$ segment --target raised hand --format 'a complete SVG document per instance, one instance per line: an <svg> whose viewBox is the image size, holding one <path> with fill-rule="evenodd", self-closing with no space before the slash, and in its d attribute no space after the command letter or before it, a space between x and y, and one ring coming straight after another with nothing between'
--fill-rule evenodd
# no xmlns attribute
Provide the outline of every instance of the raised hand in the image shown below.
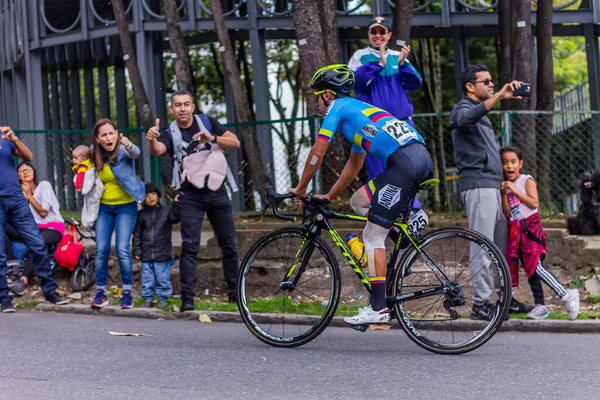
<svg viewBox="0 0 600 400"><path fill-rule="evenodd" d="M10 127L6 126L2 126L4 127L0 127L0 131L2 132L2 136L0 136L0 140L2 137L12 142L15 142L17 138L16 136Z"/></svg>
<svg viewBox="0 0 600 400"><path fill-rule="evenodd" d="M407 59L411 49L409 45L406 45L402 46L398 60L399 61L399 65L402 65L405 60Z"/></svg>
<svg viewBox="0 0 600 400"><path fill-rule="evenodd" d="M514 96L513 92L523 84L523 82L515 80L513 81L508 83L504 85L502 89L499 92L500 96L501 94L502 99L520 99L523 97L519 96Z"/></svg>
<svg viewBox="0 0 600 400"><path fill-rule="evenodd" d="M146 135L147 140L152 141L160 137L159 126L161 121L157 118L155 122L155 126L151 127L148 131Z"/></svg>
<svg viewBox="0 0 600 400"><path fill-rule="evenodd" d="M131 145L131 141L126 137L122 135L124 134L120 134L121 143L125 148L129 149Z"/></svg>

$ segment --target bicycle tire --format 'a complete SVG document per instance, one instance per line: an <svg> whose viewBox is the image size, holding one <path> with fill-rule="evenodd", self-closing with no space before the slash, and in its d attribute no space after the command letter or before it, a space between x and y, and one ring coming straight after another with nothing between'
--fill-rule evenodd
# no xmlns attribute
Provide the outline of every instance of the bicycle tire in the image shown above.
<svg viewBox="0 0 600 400"><path fill-rule="evenodd" d="M458 298L446 293L442 295L444 300L437 300L431 303L434 296L416 300L407 299L394 303L393 311L403 330L411 340L424 349L439 354L462 354L476 349L491 339L503 322L508 312L511 294L511 278L505 258L495 244L479 233L463 227L444 227L432 231L424 235L420 248L429 260L442 259L444 276L450 277L452 272L459 272L452 281L461 292ZM469 303L465 298L469 291L474 292L473 286L459 284L459 279L467 270L468 282L474 280L470 270L472 250L479 248L474 258L489 260L488 265L482 264L482 268L473 275L477 275L485 268L491 268L492 272L496 271L496 290L491 293L497 297L494 316L491 321L471 321L470 317L456 311L468 310ZM411 247L403 255L393 275L393 282L388 289L392 296L402 295L402 286L414 281L415 286L426 287L425 282L433 281L432 287L441 284L427 277L427 268L418 266L419 254L415 248ZM454 252L457 256L456 240L462 242L463 252L460 259L449 263L445 261L443 239L454 239ZM465 341L458 343L442 343L442 338L449 327L451 331L451 339L455 340L454 324L456 324L457 336L462 337L461 331L465 334ZM444 301L450 298L459 302L450 306L459 316L454 320ZM468 243L469 267L460 265ZM438 301L441 301L433 315L426 318L427 313L434 308ZM446 253L453 248L446 246ZM472 338L466 333L473 331ZM432 338L437 336L441 332L437 341ZM461 306L459 297L462 297L463 304ZM432 330L435 334L429 335ZM420 268L421 272L415 272ZM425 311L426 306L430 309Z"/></svg>
<svg viewBox="0 0 600 400"><path fill-rule="evenodd" d="M318 285L323 280L315 279L320 276L331 281L329 285L330 292L326 301L305 296L306 300L299 300L300 293L304 296L307 286L300 291L301 282L290 292L288 306L286 306L287 293L280 288L271 295L264 296L264 285L251 285L250 279L259 275L272 277L267 283L274 281L277 286L289 270L290 265L277 268L268 259L274 259L273 263L282 264L293 259L294 253L300 246L285 245L284 240L292 239L303 244L305 233L299 228L284 228L272 232L258 239L247 253L241 265L238 282L238 308L243 321L252 334L266 344L277 347L294 347L302 345L315 339L326 327L334 316L339 302L341 286L341 276L338 263L331 249L321 237L313 238L314 250L308 256L311 261L316 252L323 259L317 259L301 274L300 278L311 276L306 282L314 280L313 284ZM308 315L305 310L304 301L308 301L310 305L321 304L324 313L319 317ZM285 329L286 321L295 321L298 325L298 335L286 336ZM290 306L305 313L286 319L286 309ZM281 310L274 313L277 301L275 298L280 296L279 291L284 294ZM274 254L273 246L280 250L282 246L286 248L285 254ZM314 322L313 326L302 332L300 326L304 326L307 321L309 325ZM275 333L271 330L280 330L279 325L283 326L281 335ZM270 304L274 304L270 313L264 312ZM253 307L263 307L259 312ZM299 296L294 300L292 292ZM327 289L327 283L320 286ZM256 296L252 293L256 289ZM278 316L282 310L282 317Z"/></svg>
<svg viewBox="0 0 600 400"><path fill-rule="evenodd" d="M76 266L71 275L70 280L70 285L73 291L77 292L81 291L85 291L91 288L95 282L95 257L91 256L84 252L80 257L79 262Z"/></svg>

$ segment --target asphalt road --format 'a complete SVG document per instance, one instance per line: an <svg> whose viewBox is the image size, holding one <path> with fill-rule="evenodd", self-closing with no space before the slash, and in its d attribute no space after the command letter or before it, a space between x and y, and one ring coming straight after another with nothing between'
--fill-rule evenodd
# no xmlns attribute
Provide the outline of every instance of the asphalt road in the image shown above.
<svg viewBox="0 0 600 400"><path fill-rule="evenodd" d="M600 358L600 335L586 334L500 333L480 349L462 356L441 356L429 353L411 342L400 330L359 332L346 328L328 328L315 342L296 349L272 348L255 339L242 324L152 320L113 317L19 312L0 315L0 351L3 356L3 367L0 371L0 399L170 399L320 399L341 398L370 399L390 398L397 399L594 399L600 397L598 362ZM108 331L150 333L152 337L120 337L108 335Z"/></svg>

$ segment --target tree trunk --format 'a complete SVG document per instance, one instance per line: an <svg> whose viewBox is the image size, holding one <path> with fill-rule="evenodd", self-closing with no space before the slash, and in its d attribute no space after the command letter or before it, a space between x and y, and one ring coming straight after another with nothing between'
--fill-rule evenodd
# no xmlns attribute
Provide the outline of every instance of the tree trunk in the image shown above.
<svg viewBox="0 0 600 400"><path fill-rule="evenodd" d="M336 9L335 2L330 0L320 0L320 5L319 7L321 11L318 15L320 16L320 20L323 32L323 42L325 50L326 64L332 64L339 63L341 59L340 43L336 19Z"/></svg>
<svg viewBox="0 0 600 400"><path fill-rule="evenodd" d="M420 39L418 49L414 54L418 64L422 70L424 86L423 86L425 97L427 101L427 110L430 112L442 112L442 97L441 64L439 50L439 45L435 45L433 39ZM441 117L430 117L428 120L428 127L427 132L423 132L427 138L426 144L431 155L433 163L433 177L439 179L442 184L433 188L432 193L434 211L438 212L442 211L443 206L442 197L442 192L446 193L442 186L445 182L445 162L443 140L443 127Z"/></svg>
<svg viewBox="0 0 600 400"><path fill-rule="evenodd" d="M392 32L391 47L398 50L401 48L396 45L396 40L402 40L406 42L406 44L410 44L410 33L412 24L413 14L414 0L396 0L395 5Z"/></svg>
<svg viewBox="0 0 600 400"><path fill-rule="evenodd" d="M219 0L210 0L212 16L217 34L219 42L224 49L223 55L226 79L228 79L231 87L234 99L235 111L237 122L252 122L252 114L236 62L230 38L226 28L221 4ZM251 178L259 193L264 204L264 199L266 192L266 187L269 183L263 166L261 154L256 135L256 130L255 126L243 126L238 129L241 133L246 154Z"/></svg>
<svg viewBox="0 0 600 400"><path fill-rule="evenodd" d="M123 0L113 0L112 5L118 30L124 56L127 68L132 86L138 116L143 128L147 129L154 125L155 121L143 83L138 66L135 50L126 19Z"/></svg>
<svg viewBox="0 0 600 400"><path fill-rule="evenodd" d="M328 0L294 0L292 14L296 35L298 42L302 66L304 97L306 101L307 115L311 116L319 115L315 97L310 87L310 81L313 74L320 68L328 64L340 62L340 51L336 20L334 3ZM325 189L329 188L334 184L346 163L349 146L340 135L335 135L322 164L322 182Z"/></svg>
<svg viewBox="0 0 600 400"><path fill-rule="evenodd" d="M536 20L536 31L538 66L536 88L537 93L536 110L545 111L554 111L554 85L552 39L552 0L538 0L538 4ZM539 114L536 119L537 168L536 177L540 204L548 208L551 202L550 161L553 115L549 114Z"/></svg>
<svg viewBox="0 0 600 400"><path fill-rule="evenodd" d="M531 17L531 2L528 0L513 0L511 10L511 80L517 80L529 83L533 82L532 59L532 34L530 21ZM522 114L516 115L512 118L512 125L513 141L516 146L520 148L523 154L524 163L526 170L536 174L536 160L535 119L533 114ZM535 101L534 97L524 97L520 100L514 100L510 102L512 110L532 110Z"/></svg>
<svg viewBox="0 0 600 400"><path fill-rule="evenodd" d="M327 63L327 57L325 47L323 40L324 35L319 16L320 12L316 0L294 0L293 5L292 16L302 64L304 97L306 101L307 109L307 115L312 116L320 114L315 102L315 97L310 87L310 81L312 76L316 71Z"/></svg>
<svg viewBox="0 0 600 400"><path fill-rule="evenodd" d="M499 39L498 64L499 78L498 86L503 85L509 81L511 76L511 14L510 12L511 0L498 0L498 19ZM502 101L502 109L509 109L509 105L507 101Z"/></svg>
<svg viewBox="0 0 600 400"><path fill-rule="evenodd" d="M176 55L175 63L174 67L178 88L190 92L195 100L195 92L188 55L180 25L179 15L177 9L177 0L163 0L165 18L169 40L170 48Z"/></svg>

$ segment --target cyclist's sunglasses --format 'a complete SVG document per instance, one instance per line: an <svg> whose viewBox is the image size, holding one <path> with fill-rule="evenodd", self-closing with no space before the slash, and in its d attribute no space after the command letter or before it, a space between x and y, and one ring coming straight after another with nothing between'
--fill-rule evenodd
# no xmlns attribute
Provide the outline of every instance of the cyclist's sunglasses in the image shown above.
<svg viewBox="0 0 600 400"><path fill-rule="evenodd" d="M320 91L314 91L314 95L318 97L319 96L323 94L329 90L322 90Z"/></svg>

